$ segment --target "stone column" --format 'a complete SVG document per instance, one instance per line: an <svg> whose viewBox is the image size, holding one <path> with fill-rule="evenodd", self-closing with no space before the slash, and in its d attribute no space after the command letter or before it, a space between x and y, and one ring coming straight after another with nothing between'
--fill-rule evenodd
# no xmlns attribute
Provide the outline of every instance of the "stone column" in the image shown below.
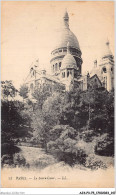
<svg viewBox="0 0 116 195"><path fill-rule="evenodd" d="M112 86L111 73L111 67L107 67L107 90L110 91L112 90Z"/></svg>
<svg viewBox="0 0 116 195"><path fill-rule="evenodd" d="M74 68L72 71L72 77L74 80Z"/></svg>

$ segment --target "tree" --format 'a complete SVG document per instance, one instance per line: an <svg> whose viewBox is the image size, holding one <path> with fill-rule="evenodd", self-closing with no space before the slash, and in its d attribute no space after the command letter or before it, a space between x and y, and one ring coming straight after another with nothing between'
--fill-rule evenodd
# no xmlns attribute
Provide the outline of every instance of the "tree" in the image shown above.
<svg viewBox="0 0 116 195"><path fill-rule="evenodd" d="M91 114L90 128L95 128L93 129L102 133L104 133L108 131L109 131L110 116L111 112L109 115L108 110L111 103L111 101L108 101L109 97L109 92L108 94L107 90L101 90L99 89L94 91L94 99L93 112Z"/></svg>
<svg viewBox="0 0 116 195"><path fill-rule="evenodd" d="M18 138L28 136L30 131L30 129L29 122L30 122L29 118L24 115L24 113L22 116L22 109L24 109L22 103L18 101L14 100L15 95L17 94L15 93L19 91L15 89L15 88L11 81L3 81L1 82L2 94L3 98L1 102L1 130L2 150L2 154L8 154L12 155L13 153L17 152L17 148L14 144L17 139L18 141ZM9 97L13 98L12 99L12 101L9 101Z"/></svg>
<svg viewBox="0 0 116 195"><path fill-rule="evenodd" d="M2 96L5 101L6 98L8 102L8 98L10 97L14 98L17 91L18 93L18 90L13 86L15 85L13 85L11 80L7 81L8 80L4 81L1 81L1 88Z"/></svg>
<svg viewBox="0 0 116 195"><path fill-rule="evenodd" d="M31 126L34 130L33 134L35 141L42 142L43 142L43 144L46 148L46 144L50 138L49 131L50 129L54 127L54 125L58 124L59 123L60 113L61 115L60 109L61 111L61 106L60 101L61 103L61 97L59 93L57 92L53 92L51 96L46 97L43 101L41 107L40 106L39 102L37 102L36 109L34 109L34 111L31 115L32 123L31 121ZM41 97L41 94L40 95Z"/></svg>
<svg viewBox="0 0 116 195"><path fill-rule="evenodd" d="M90 128L91 114L92 114L94 105L95 97L95 88L93 89L89 88L87 91L83 91L81 94L81 102L82 102L81 106L82 114L81 112L82 116L82 117L85 121L85 125L88 131ZM83 115L84 112L84 117Z"/></svg>
<svg viewBox="0 0 116 195"><path fill-rule="evenodd" d="M55 92L51 95L53 96L48 97L45 101L42 108L43 118L46 123L46 124L48 127L48 129L52 128L55 125L60 123L60 118L62 111L62 95L60 93L56 92Z"/></svg>
<svg viewBox="0 0 116 195"><path fill-rule="evenodd" d="M28 89L27 85L23 84L24 85L21 85L19 93L21 94L19 95L23 97L23 100L27 98L28 96Z"/></svg>
<svg viewBox="0 0 116 195"><path fill-rule="evenodd" d="M3 101L2 99L1 104L1 147L2 155L7 154L9 154L13 159L13 153L15 153L19 152L18 148L14 145L19 141L19 138L22 138L30 136L31 129L29 125L30 120L31 119L25 116L27 115L22 114L22 107L21 105L16 103L16 101Z"/></svg>
<svg viewBox="0 0 116 195"><path fill-rule="evenodd" d="M61 104L62 112L60 118L60 123L66 125L68 125L76 129L79 129L80 127L80 118L79 113L81 112L80 107L81 106L80 95L81 92L78 90L72 90L74 91L66 92L64 93Z"/></svg>
<svg viewBox="0 0 116 195"><path fill-rule="evenodd" d="M30 120L22 114L20 106L15 105L15 102L10 102L2 101L1 104L1 122L2 136L2 140L3 142L13 140L15 138L26 136L28 135L29 128L29 124Z"/></svg>
<svg viewBox="0 0 116 195"><path fill-rule="evenodd" d="M110 136L114 138L114 122L115 120L114 115L115 117L114 112L114 91L110 91L112 92L108 93L107 99L105 99L106 104L106 108L108 117L107 124L108 132L110 135Z"/></svg>
<svg viewBox="0 0 116 195"><path fill-rule="evenodd" d="M109 93L106 89L100 88L96 89L91 89L86 91L82 93L82 104L81 108L83 113L85 112L87 124L87 129L92 129L97 132L102 133L108 132L112 131L112 133L114 129L113 125L114 127L114 100L113 93Z"/></svg>
<svg viewBox="0 0 116 195"><path fill-rule="evenodd" d="M51 94L51 92L52 90L50 85L44 85L40 87L36 86L32 95L35 99L37 103L37 109L39 107L42 111L42 107L44 102Z"/></svg>

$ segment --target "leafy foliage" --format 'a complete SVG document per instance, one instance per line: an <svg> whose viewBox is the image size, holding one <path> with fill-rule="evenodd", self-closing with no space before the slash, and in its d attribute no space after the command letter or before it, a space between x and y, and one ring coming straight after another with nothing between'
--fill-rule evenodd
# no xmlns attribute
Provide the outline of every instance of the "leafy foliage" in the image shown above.
<svg viewBox="0 0 116 195"><path fill-rule="evenodd" d="M32 95L33 95L33 96L37 101L37 105L41 110L43 105L43 104L46 99L51 95L51 86L49 85L44 85L46 86L38 87L36 86Z"/></svg>
<svg viewBox="0 0 116 195"><path fill-rule="evenodd" d="M15 85L13 85L11 80L9 81L5 80L7 81L1 81L1 92L3 99L7 99L7 101L9 97L13 97L12 98L14 97L16 92L18 92L18 90L13 86Z"/></svg>
<svg viewBox="0 0 116 195"><path fill-rule="evenodd" d="M95 153L102 156L102 155L105 156L113 156L114 154L114 141L113 137L110 137L109 134L103 134L100 138L96 145L95 149Z"/></svg>
<svg viewBox="0 0 116 195"><path fill-rule="evenodd" d="M77 147L78 139L78 135L77 131L73 128L67 125L58 125L54 127L50 132L51 139L49 140L53 140L47 143L47 147L48 151L54 154L58 159L58 160L62 161L62 160L71 165L71 166L75 164L75 162L79 162L84 163L85 161L86 153L81 149Z"/></svg>
<svg viewBox="0 0 116 195"><path fill-rule="evenodd" d="M94 154L90 155L86 158L86 162L85 165L87 168L91 168L92 170L96 170L100 168L105 169L107 168L107 165L100 159L94 155L92 155Z"/></svg>
<svg viewBox="0 0 116 195"><path fill-rule="evenodd" d="M4 81L6 82L2 82L2 92L3 98L1 102L1 141L2 139L1 150L2 156L4 156L3 161L4 163L4 160L5 156L3 155L9 155L11 156L7 159L5 161L9 162L11 165L11 163L13 160L13 154L21 151L20 150L17 146L14 145L18 143L20 137L25 137L29 136L30 130L30 121L29 117L27 117L25 113L22 112L23 109L24 111L24 104L18 101L13 100L13 98L15 95L15 94L17 91L14 86L13 86L11 81ZM13 97L12 98L9 102L9 97Z"/></svg>
<svg viewBox="0 0 116 195"><path fill-rule="evenodd" d="M3 143L6 139L10 139L11 140L13 138L26 136L27 132L28 132L29 128L28 120L24 117L24 114L22 117L21 113L21 109L20 106L15 105L15 102L8 102L2 101L1 106L1 121L2 135L2 139ZM27 131L26 132L22 129L27 129ZM27 128L28 126L28 130Z"/></svg>
<svg viewBox="0 0 116 195"><path fill-rule="evenodd" d="M17 153L13 155L13 164L16 166L20 166L18 167L25 166L26 166L26 161L23 155L18 153Z"/></svg>
<svg viewBox="0 0 116 195"><path fill-rule="evenodd" d="M28 97L28 87L24 84L22 85L21 85L19 93L20 93L20 96L22 96L24 100L25 99Z"/></svg>

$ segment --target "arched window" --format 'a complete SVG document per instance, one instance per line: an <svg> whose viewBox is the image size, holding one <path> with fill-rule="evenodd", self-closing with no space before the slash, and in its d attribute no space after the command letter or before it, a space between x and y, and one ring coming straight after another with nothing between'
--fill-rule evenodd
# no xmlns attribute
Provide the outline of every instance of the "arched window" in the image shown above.
<svg viewBox="0 0 116 195"><path fill-rule="evenodd" d="M57 71L57 62L55 65L55 71Z"/></svg>
<svg viewBox="0 0 116 195"><path fill-rule="evenodd" d="M102 69L105 74L107 72L106 67L102 67L104 68Z"/></svg>
<svg viewBox="0 0 116 195"><path fill-rule="evenodd" d="M67 73L67 77L69 77L69 70Z"/></svg>
<svg viewBox="0 0 116 195"><path fill-rule="evenodd" d="M54 71L54 64L53 66L53 73Z"/></svg>
<svg viewBox="0 0 116 195"><path fill-rule="evenodd" d="M59 70L61 67L61 61L59 64Z"/></svg>
<svg viewBox="0 0 116 195"><path fill-rule="evenodd" d="M65 76L65 72L62 72L62 78L66 77Z"/></svg>

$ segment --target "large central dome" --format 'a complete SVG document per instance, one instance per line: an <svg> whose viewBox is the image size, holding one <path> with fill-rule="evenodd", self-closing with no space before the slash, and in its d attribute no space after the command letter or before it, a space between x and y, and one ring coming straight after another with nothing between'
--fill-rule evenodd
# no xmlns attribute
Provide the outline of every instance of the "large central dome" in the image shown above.
<svg viewBox="0 0 116 195"><path fill-rule="evenodd" d="M57 35L57 41L55 45L54 50L60 48L66 47L67 46L67 42L70 42L70 46L75 48L80 49L80 47L77 39L73 32L71 32L69 28L63 28L65 29L60 29L62 30L58 32Z"/></svg>
<svg viewBox="0 0 116 195"><path fill-rule="evenodd" d="M62 23L61 22L61 26L58 30L56 34L57 38L56 39L54 50L59 48L66 47L67 47L67 43L69 42L71 47L76 48L80 50L79 42L78 41L76 37L72 31L70 30L69 25L69 17L67 12L65 12Z"/></svg>

